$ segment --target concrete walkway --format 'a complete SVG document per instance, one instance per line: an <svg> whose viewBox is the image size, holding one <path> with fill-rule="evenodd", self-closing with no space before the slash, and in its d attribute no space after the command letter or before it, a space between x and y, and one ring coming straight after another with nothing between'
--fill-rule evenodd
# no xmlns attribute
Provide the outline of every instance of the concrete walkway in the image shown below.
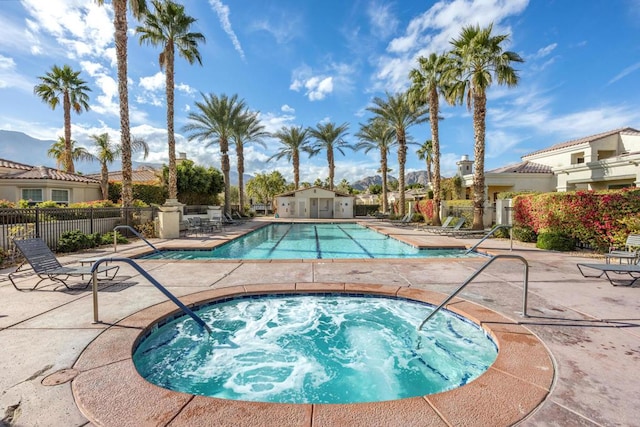
<svg viewBox="0 0 640 427"><path fill-rule="evenodd" d="M547 345L556 366L556 378L550 394L542 405L519 424L525 426L640 426L640 406L634 403L640 388L640 287L611 286L606 279L584 279L575 267L577 262L604 262L591 256L542 251L515 242L511 252L508 240L490 239L482 244L481 249L492 254L517 254L529 262L529 318L522 318L523 268L519 261L501 260L494 263L461 293L460 297L492 309L528 328ZM123 264L115 281L100 283L99 302L100 324L93 324L92 297L90 290L67 290L48 285L31 292L17 292L3 273L0 279L0 425L17 426L75 426L92 425L77 408L71 391L69 371L85 347L110 325L142 309L166 300L164 296L128 265ZM253 284L314 283L370 283L417 288L450 293L487 260L479 257L462 259L360 260L332 260L260 262L191 262L187 271L182 261L137 260L140 265L178 297L207 289ZM471 245L478 240L434 236L410 227L397 227L380 222L376 225L384 232L418 244L438 247ZM225 228L223 233L168 241L151 240L158 247L211 247L255 227L259 221ZM113 247L96 251L59 257L63 263L74 263L89 256L113 255ZM142 241L118 246L117 256L129 256L148 250ZM37 279L26 273L19 281L20 286L34 285ZM473 416L469 414L468 425L474 425Z"/></svg>

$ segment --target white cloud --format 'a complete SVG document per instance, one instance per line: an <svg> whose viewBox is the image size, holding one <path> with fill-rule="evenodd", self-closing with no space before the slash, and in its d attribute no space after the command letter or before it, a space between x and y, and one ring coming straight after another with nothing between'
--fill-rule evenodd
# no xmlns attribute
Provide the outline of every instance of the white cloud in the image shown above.
<svg viewBox="0 0 640 427"><path fill-rule="evenodd" d="M24 76L20 75L17 71L17 66L13 58L7 57L0 54L0 88L17 88L26 91L32 91L34 85L27 80Z"/></svg>
<svg viewBox="0 0 640 427"><path fill-rule="evenodd" d="M291 114L295 113L295 109L286 104L285 104L281 107L281 111L285 113L289 113Z"/></svg>
<svg viewBox="0 0 640 427"><path fill-rule="evenodd" d="M391 10L391 5L376 1L369 4L367 9L367 13L372 29L372 33L378 35L382 38L385 39L395 32L399 22L397 18L393 14Z"/></svg>
<svg viewBox="0 0 640 427"><path fill-rule="evenodd" d="M245 59L245 55L243 50L237 37L232 28L231 23L229 18L230 14L229 6L223 4L220 0L209 0L209 3L214 10L217 14L221 25L223 29L227 34L230 38L235 49L240 55L243 60Z"/></svg>
<svg viewBox="0 0 640 427"><path fill-rule="evenodd" d="M501 34L511 34L510 28L501 26L502 21L506 18L522 13L528 4L528 0L463 0L441 1L436 3L425 12L412 19L408 25L403 35L391 40L387 48L387 54L378 57L376 63L377 70L374 74L374 90L384 90L397 91L405 89L408 84L408 71L415 67L417 57L433 52L444 52L450 48L450 41L458 36L461 28L466 25L479 25L483 27L493 23L495 32Z"/></svg>
<svg viewBox="0 0 640 427"><path fill-rule="evenodd" d="M349 90L352 84L352 76L354 73L354 68L348 64L332 62L325 66L323 71L315 71L306 64L299 67L293 71L292 82L289 89L296 91L304 90L305 95L311 101L321 100L325 98L336 90L341 90L345 91Z"/></svg>
<svg viewBox="0 0 640 427"><path fill-rule="evenodd" d="M139 82L139 86L145 90L152 91L163 90L165 86L166 82L166 78L164 72L159 71L154 76L144 77L140 78Z"/></svg>
<svg viewBox="0 0 640 427"><path fill-rule="evenodd" d="M638 62L626 68L619 73L608 82L607 85L609 85L615 82L640 69L640 62Z"/></svg>
<svg viewBox="0 0 640 427"><path fill-rule="evenodd" d="M282 16L278 17L275 23L271 20L267 20L266 18L260 19L252 23L249 28L252 31L264 31L272 35L278 44L283 45L287 44L300 35L301 29L304 28L300 17L291 13L291 11L286 11L282 10Z"/></svg>
<svg viewBox="0 0 640 427"><path fill-rule="evenodd" d="M106 48L113 40L113 27L112 20L109 15L111 11L110 7L99 6L94 2L55 0L42 1L38 0L24 0L22 4L31 17L29 28L36 43L49 37L53 37L57 43L66 49L66 57L77 59L94 56L99 57L103 56Z"/></svg>

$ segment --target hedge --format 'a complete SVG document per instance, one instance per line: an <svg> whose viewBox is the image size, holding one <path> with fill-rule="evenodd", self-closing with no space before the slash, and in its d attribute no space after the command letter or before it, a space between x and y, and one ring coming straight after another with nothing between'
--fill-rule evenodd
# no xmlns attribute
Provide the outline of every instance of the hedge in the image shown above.
<svg viewBox="0 0 640 427"><path fill-rule="evenodd" d="M640 188L629 188L621 190L564 192L520 195L513 198L514 226L531 230L538 235L545 233L563 234L604 253L612 246L623 246L628 234L640 232Z"/></svg>

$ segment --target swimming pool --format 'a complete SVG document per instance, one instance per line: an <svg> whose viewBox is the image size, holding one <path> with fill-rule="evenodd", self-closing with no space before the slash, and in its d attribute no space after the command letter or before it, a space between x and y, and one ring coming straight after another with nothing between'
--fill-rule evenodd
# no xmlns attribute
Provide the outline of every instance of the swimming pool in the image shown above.
<svg viewBox="0 0 640 427"><path fill-rule="evenodd" d="M324 223L320 224L298 223L279 223L266 226L210 250L166 250L143 257L145 259L168 259L191 260L216 259L254 259L258 260L271 259L373 259L377 258L476 257L478 253L466 254L464 249L420 249L355 223Z"/></svg>
<svg viewBox="0 0 640 427"><path fill-rule="evenodd" d="M405 299L382 296L327 293L329 294L256 295L220 301L203 307L196 311L213 330L210 338L189 318L182 316L159 327L142 340L134 353L133 360L140 374L150 382L172 390L226 399L281 403L356 403L385 401L433 394L465 385L486 371L497 356L497 346L478 325L446 310L441 311L419 332L417 326L434 308L430 305Z"/></svg>

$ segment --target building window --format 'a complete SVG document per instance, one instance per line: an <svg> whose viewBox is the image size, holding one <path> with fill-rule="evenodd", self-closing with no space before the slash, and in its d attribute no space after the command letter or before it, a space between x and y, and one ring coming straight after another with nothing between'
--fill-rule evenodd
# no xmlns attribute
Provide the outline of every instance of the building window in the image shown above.
<svg viewBox="0 0 640 427"><path fill-rule="evenodd" d="M21 193L22 193L21 199L28 201L30 205L42 202L43 200L43 189L28 188L30 189L22 189Z"/></svg>
<svg viewBox="0 0 640 427"><path fill-rule="evenodd" d="M67 190L53 189L51 191L51 200L59 204L68 204L69 202L69 191Z"/></svg>

